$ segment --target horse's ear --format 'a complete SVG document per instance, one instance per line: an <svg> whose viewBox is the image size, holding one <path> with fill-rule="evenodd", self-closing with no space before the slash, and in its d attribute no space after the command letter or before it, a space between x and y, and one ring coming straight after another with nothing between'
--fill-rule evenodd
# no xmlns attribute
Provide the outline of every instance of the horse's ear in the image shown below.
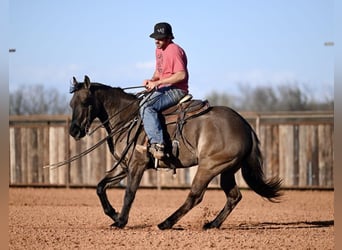
<svg viewBox="0 0 342 250"><path fill-rule="evenodd" d="M74 86L78 85L78 83L75 77L73 75L73 84Z"/></svg>
<svg viewBox="0 0 342 250"><path fill-rule="evenodd" d="M78 86L78 83L75 77L73 77L73 80L71 84L70 82L70 86L69 93L73 93L77 90Z"/></svg>
<svg viewBox="0 0 342 250"><path fill-rule="evenodd" d="M85 76L84 82L85 88L89 89L91 84L89 77L86 75Z"/></svg>

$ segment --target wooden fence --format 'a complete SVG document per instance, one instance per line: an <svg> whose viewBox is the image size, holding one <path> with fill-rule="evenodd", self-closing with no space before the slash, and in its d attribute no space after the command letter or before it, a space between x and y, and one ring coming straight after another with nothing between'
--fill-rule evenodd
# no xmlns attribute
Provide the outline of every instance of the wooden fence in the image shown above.
<svg viewBox="0 0 342 250"><path fill-rule="evenodd" d="M11 116L9 122L10 134L10 185L36 186L95 186L104 175L106 170L110 169L114 163L105 143L87 155L71 163L56 169L43 168L43 166L62 161L80 153L87 149L106 136L104 129L97 130L92 136L76 141L68 135L69 116ZM241 113L255 129L261 142L261 150L264 156L264 170L267 177L278 176L283 179L284 187L293 188L333 188L333 147L334 117L333 112L293 112L289 113ZM197 167L177 170L177 174L173 175L171 170L150 170L145 172L141 185L147 187L189 187ZM237 184L242 187L247 187L239 171L236 175ZM219 187L219 178L215 178L210 184L210 187ZM118 185L126 185L124 181Z"/></svg>

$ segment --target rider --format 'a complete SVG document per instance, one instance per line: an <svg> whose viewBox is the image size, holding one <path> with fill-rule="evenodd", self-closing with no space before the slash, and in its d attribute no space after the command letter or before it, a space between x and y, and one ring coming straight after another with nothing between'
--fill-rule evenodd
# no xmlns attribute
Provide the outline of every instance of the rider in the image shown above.
<svg viewBox="0 0 342 250"><path fill-rule="evenodd" d="M162 126L159 119L159 113L163 110L178 103L180 99L188 93L188 80L187 57L183 49L178 45L173 42L174 38L171 25L165 22L155 24L154 28L154 32L149 36L155 40L156 48L155 54L156 56L156 65L154 73L151 79L144 80L143 84L146 88L148 92L155 90L151 95L146 95L147 98L143 99L141 103L140 113L149 142L149 152L157 159L162 159L164 156L164 150L165 144L163 134Z"/></svg>

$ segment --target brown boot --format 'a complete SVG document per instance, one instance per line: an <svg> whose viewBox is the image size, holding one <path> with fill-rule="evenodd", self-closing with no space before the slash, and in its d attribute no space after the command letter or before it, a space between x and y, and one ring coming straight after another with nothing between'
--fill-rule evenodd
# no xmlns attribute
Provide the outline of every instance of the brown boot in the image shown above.
<svg viewBox="0 0 342 250"><path fill-rule="evenodd" d="M164 151L164 146L163 144L159 144L153 143L155 144L151 144L150 148L149 146L149 151L153 156L155 158L160 160L161 159L165 156Z"/></svg>

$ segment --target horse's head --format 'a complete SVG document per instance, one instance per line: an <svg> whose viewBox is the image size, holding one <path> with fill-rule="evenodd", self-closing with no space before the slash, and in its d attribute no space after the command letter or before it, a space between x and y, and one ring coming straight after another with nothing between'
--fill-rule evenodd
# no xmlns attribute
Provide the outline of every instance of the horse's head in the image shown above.
<svg viewBox="0 0 342 250"><path fill-rule="evenodd" d="M98 104L94 94L91 89L91 83L89 77L85 76L84 82L78 82L74 76L72 85L69 92L74 94L70 102L70 106L72 109L72 118L69 130L69 134L76 139L79 139L85 136L90 126L93 121L97 116L97 108Z"/></svg>

